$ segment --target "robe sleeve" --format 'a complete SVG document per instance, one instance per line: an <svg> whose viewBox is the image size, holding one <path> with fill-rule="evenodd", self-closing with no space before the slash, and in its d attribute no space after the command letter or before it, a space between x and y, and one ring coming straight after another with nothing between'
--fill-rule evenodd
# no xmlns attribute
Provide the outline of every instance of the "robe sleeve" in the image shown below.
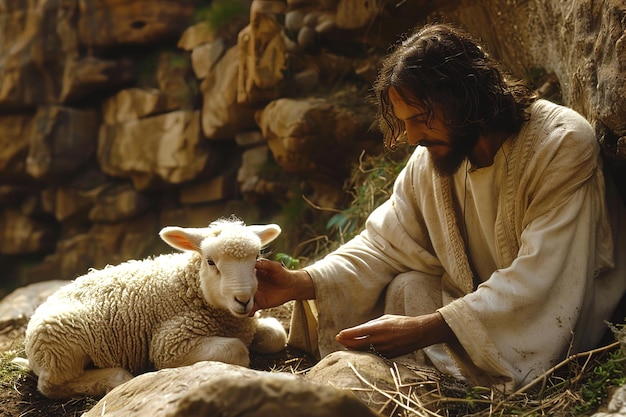
<svg viewBox="0 0 626 417"><path fill-rule="evenodd" d="M439 276L443 273L442 265L433 254L415 194L415 183L421 166L419 160L426 156L422 149L418 148L396 180L391 198L373 211L366 222L365 230L356 237L323 259L305 268L311 276L315 286L318 317L319 350L322 356L342 347L334 341L334 336L342 329L356 325L379 316L383 313L384 292L387 285L397 274L411 270Z"/></svg>

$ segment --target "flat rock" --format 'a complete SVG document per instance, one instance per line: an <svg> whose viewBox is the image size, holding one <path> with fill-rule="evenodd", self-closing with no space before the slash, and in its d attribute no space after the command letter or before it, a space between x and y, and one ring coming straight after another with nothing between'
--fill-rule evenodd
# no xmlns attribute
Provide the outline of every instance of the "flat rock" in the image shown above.
<svg viewBox="0 0 626 417"><path fill-rule="evenodd" d="M373 417L377 415L349 392L324 385L308 382L298 376L289 373L257 371L237 366L215 362L200 362L191 366L164 370L143 374L114 389L82 417L127 417L157 415L164 417L244 416L248 417L283 416L308 416L312 417L349 416Z"/></svg>

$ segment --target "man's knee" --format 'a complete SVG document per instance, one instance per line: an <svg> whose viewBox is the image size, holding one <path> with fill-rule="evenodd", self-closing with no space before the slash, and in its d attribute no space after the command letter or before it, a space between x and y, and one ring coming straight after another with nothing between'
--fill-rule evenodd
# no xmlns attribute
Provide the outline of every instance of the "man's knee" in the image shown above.
<svg viewBox="0 0 626 417"><path fill-rule="evenodd" d="M437 276L422 273L415 271L411 271L399 274L389 284L386 292L385 305L385 312L389 314L416 315L431 313L442 306L441 294L441 278Z"/></svg>

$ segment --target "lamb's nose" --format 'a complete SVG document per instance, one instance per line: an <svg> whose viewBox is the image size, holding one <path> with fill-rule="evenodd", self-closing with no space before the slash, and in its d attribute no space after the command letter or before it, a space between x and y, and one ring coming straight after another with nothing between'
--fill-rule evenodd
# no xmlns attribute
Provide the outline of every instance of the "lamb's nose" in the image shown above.
<svg viewBox="0 0 626 417"><path fill-rule="evenodd" d="M244 300L242 300L237 297L235 297L235 301L239 304L246 309L251 299L252 298L248 298Z"/></svg>

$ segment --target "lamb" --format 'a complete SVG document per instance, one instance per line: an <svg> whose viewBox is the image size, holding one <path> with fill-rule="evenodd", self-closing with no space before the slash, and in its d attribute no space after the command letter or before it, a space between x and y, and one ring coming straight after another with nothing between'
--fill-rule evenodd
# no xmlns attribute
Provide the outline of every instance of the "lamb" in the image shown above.
<svg viewBox="0 0 626 417"><path fill-rule="evenodd" d="M35 311L27 327L25 343L29 366L38 377L38 390L49 398L67 398L79 395L100 396L138 374L149 370L183 366L206 360L249 366L249 348L259 353L276 353L285 348L287 334L276 318L251 316L257 286L255 263L261 249L278 236L282 229L277 225L246 225L237 218L217 220L205 228L164 227L159 234L171 247L183 251L90 271L57 291Z"/></svg>

